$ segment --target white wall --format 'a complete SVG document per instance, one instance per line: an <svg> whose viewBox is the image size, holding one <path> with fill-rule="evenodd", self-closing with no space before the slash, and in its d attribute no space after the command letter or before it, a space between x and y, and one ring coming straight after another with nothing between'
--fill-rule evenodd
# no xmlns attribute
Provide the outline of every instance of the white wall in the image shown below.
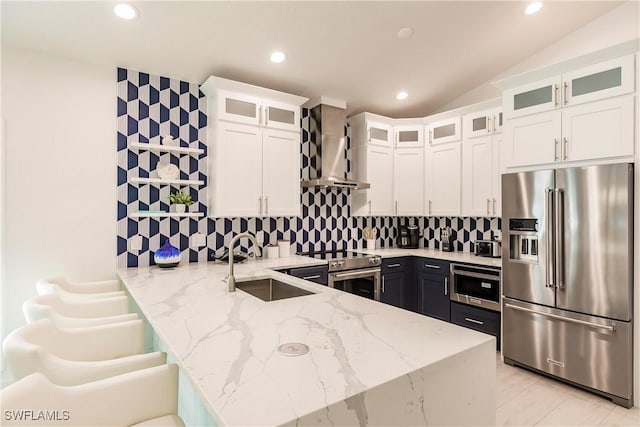
<svg viewBox="0 0 640 427"><path fill-rule="evenodd" d="M568 35L534 55L507 70L438 109L436 113L491 99L502 96L500 90L491 85L491 82L507 77L560 62L640 37L640 4L637 0L627 2Z"/></svg>
<svg viewBox="0 0 640 427"><path fill-rule="evenodd" d="M21 310L22 302L35 294L35 282L41 277L61 275L77 281L115 278L116 255L116 70L111 67L101 67L38 54L18 51L3 47L1 80L5 154L0 160L4 160L6 200L2 214L6 226L2 253L5 268L2 286L2 336L25 322Z"/></svg>

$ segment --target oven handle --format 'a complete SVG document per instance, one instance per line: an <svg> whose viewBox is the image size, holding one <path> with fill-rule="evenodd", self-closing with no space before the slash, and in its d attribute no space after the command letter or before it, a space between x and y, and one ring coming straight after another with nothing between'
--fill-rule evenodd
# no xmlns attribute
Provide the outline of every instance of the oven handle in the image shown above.
<svg viewBox="0 0 640 427"><path fill-rule="evenodd" d="M342 273L331 273L332 276L337 279L350 278L362 277L369 276L372 274L376 274L381 272L381 271L378 267L377 269L357 270L357 271Z"/></svg>
<svg viewBox="0 0 640 427"><path fill-rule="evenodd" d="M499 281L499 276L492 275L472 272L463 271L457 270L453 270L453 275L457 276L461 276L470 277L489 280L492 281Z"/></svg>

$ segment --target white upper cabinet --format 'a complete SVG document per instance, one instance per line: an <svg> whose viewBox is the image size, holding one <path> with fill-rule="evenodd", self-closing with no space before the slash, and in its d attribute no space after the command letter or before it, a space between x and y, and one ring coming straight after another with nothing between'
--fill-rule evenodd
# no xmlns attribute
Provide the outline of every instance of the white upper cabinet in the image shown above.
<svg viewBox="0 0 640 427"><path fill-rule="evenodd" d="M560 96L561 80L561 76L555 76L550 78L538 81L515 88L503 91L503 103L505 115L507 119L528 115L555 109L560 106L561 101Z"/></svg>
<svg viewBox="0 0 640 427"><path fill-rule="evenodd" d="M540 166L556 163L600 160L627 157L630 161L634 151L635 58L632 54L567 72L548 79L504 91L503 102L506 118L504 148L504 160L506 168Z"/></svg>
<svg viewBox="0 0 640 427"><path fill-rule="evenodd" d="M382 146L387 147L393 147L393 130L391 126L386 124L378 123L367 120L365 123L367 135L367 142L370 144Z"/></svg>
<svg viewBox="0 0 640 427"><path fill-rule="evenodd" d="M625 156L632 156L634 152L634 95L601 100L597 102L586 103L563 109L562 114L562 161L574 161Z"/></svg>
<svg viewBox="0 0 640 427"><path fill-rule="evenodd" d="M200 88L207 97L207 105L209 117L208 135L209 147L209 216L221 217L299 216L301 212L300 199L300 106L308 99L292 95L211 76Z"/></svg>
<svg viewBox="0 0 640 427"><path fill-rule="evenodd" d="M456 216L460 215L461 177L461 159L460 142L435 145L426 145L425 150L425 216Z"/></svg>
<svg viewBox="0 0 640 427"><path fill-rule="evenodd" d="M217 90L217 104L218 120L230 121L277 129L299 132L300 126L300 106L257 97L241 93L237 93L224 90Z"/></svg>
<svg viewBox="0 0 640 427"><path fill-rule="evenodd" d="M414 126L397 126L394 128L395 134L395 147L400 148L423 147L423 133L424 125L416 125Z"/></svg>
<svg viewBox="0 0 640 427"><path fill-rule="evenodd" d="M300 106L293 105L275 101L263 100L263 125L269 128L299 132L300 128Z"/></svg>
<svg viewBox="0 0 640 427"><path fill-rule="evenodd" d="M507 118L513 118L579 104L631 93L635 90L634 84L635 60L633 55L629 55L575 70L504 91L503 96L504 110Z"/></svg>
<svg viewBox="0 0 640 427"><path fill-rule="evenodd" d="M467 139L468 138L480 137L500 132L502 131L503 119L502 108L495 109L480 111L475 113L471 113L463 117L463 138Z"/></svg>
<svg viewBox="0 0 640 427"><path fill-rule="evenodd" d="M560 160L561 116L559 111L550 111L542 113L511 119L507 120L504 130L505 140L510 142L505 146L505 161L508 167L549 164Z"/></svg>
<svg viewBox="0 0 640 427"><path fill-rule="evenodd" d="M563 106L569 106L617 96L634 92L634 59L633 55L627 56L604 62L563 74L562 76L563 84L562 92Z"/></svg>
<svg viewBox="0 0 640 427"><path fill-rule="evenodd" d="M422 216L424 213L424 206L423 202L424 192L424 148L404 148L395 150L394 172L395 196L395 214L401 216Z"/></svg>
<svg viewBox="0 0 640 427"><path fill-rule="evenodd" d="M261 112L262 99L256 97L239 93L235 93L219 89L217 97L218 102L217 109L218 114L217 119L255 125L260 125L262 121Z"/></svg>
<svg viewBox="0 0 640 427"><path fill-rule="evenodd" d="M209 125L216 128L215 133L216 139L225 143L216 144L210 151L210 186L219 181L214 193L214 197L210 197L209 210L214 216L243 217L253 217L261 215L262 206L262 132L260 128L254 126L237 123L219 121Z"/></svg>
<svg viewBox="0 0 640 427"><path fill-rule="evenodd" d="M425 128L428 136L427 140L429 144L433 145L458 141L461 139L461 121L460 116L431 123Z"/></svg>
<svg viewBox="0 0 640 427"><path fill-rule="evenodd" d="M351 195L352 201L352 212L354 216L392 216L395 212L394 185L394 155L393 148L373 145L359 145L352 149L352 178L370 184L370 189L353 191Z"/></svg>
<svg viewBox="0 0 640 427"><path fill-rule="evenodd" d="M271 129L265 129L263 137L263 199L262 216L299 216L301 207L300 196L300 137L297 133Z"/></svg>
<svg viewBox="0 0 640 427"><path fill-rule="evenodd" d="M461 197L461 210L463 216L500 216L501 184L501 143L502 139L501 126L501 109L493 109L469 114L463 117L462 166Z"/></svg>

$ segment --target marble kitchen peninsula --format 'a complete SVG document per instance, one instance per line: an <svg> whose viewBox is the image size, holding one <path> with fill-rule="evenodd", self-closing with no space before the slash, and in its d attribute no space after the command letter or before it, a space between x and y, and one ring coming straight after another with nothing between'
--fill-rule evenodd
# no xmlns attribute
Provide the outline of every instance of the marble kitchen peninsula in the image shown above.
<svg viewBox="0 0 640 427"><path fill-rule="evenodd" d="M228 266L216 263L184 264L170 271L156 267L122 269L119 274L128 292L192 384L216 423L221 426L334 425L495 425L495 338L484 334L273 271L278 268L319 265L324 262L294 255L283 259L250 261L235 266L237 280L271 277L315 293L267 303L240 290L228 294L224 281ZM285 356L277 351L279 344L298 342L309 345L309 353L297 357Z"/></svg>

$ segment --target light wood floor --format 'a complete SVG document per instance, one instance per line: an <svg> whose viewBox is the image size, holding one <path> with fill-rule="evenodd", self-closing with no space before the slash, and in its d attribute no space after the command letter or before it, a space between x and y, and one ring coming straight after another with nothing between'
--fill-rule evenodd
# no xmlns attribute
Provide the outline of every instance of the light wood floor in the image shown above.
<svg viewBox="0 0 640 427"><path fill-rule="evenodd" d="M588 392L522 369L509 366L503 363L498 352L497 355L496 425L501 426L630 426L636 427L640 426L640 408L625 409L612 403L608 400Z"/></svg>

